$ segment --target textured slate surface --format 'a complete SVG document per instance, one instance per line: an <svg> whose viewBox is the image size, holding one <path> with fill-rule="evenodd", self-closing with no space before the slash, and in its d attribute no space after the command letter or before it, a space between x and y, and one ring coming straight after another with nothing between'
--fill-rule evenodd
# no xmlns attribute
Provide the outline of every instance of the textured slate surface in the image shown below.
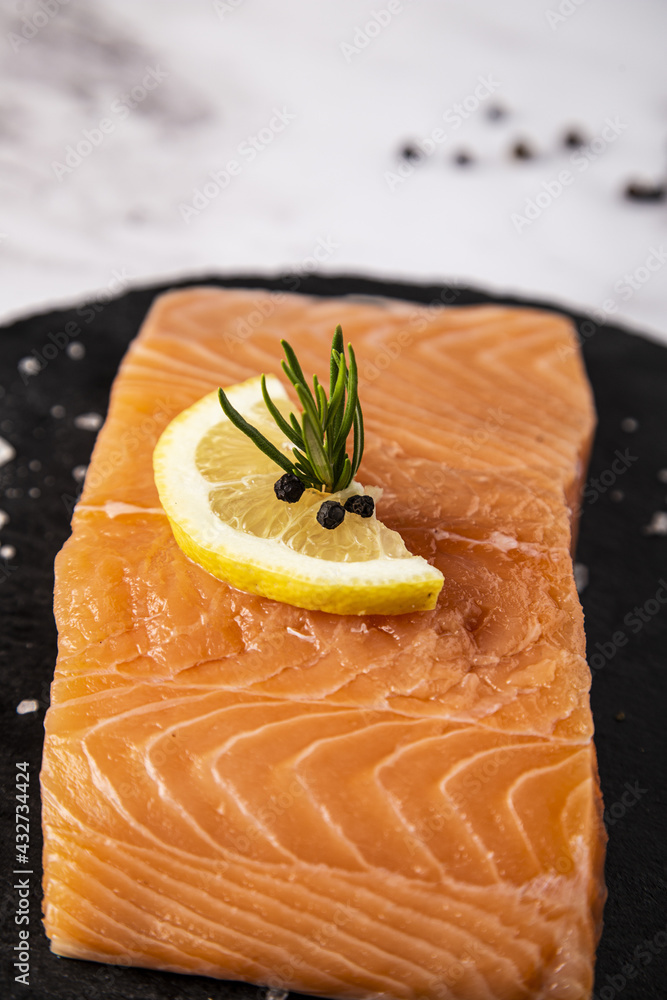
<svg viewBox="0 0 667 1000"><path fill-rule="evenodd" d="M16 449L16 458L0 468L0 507L11 519L0 531L2 545L16 548L14 557L0 560L1 773L2 803L0 930L3 951L0 978L3 997L29 997L33 1000L152 1000L256 997L261 991L251 986L60 959L50 953L41 925L39 792L38 783L44 718L56 654L56 633L52 613L53 559L69 534L70 514L79 488L71 470L88 462L95 433L75 426L74 417L91 411L105 415L109 390L121 357L160 287L133 291L116 300L30 317L0 330L0 434ZM588 568L589 581L583 595L589 656L594 668L592 696L600 770L610 837L607 867L609 894L597 966L596 996L608 1000L622 993L633 1000L664 997L664 971L667 966L667 815L665 789L667 782L667 603L667 584L667 536L645 533L655 511L667 510L667 485L658 474L667 468L667 349L610 325L599 331L590 320L573 314L581 334L586 364L596 397L599 424L583 507L577 559ZM470 304L491 301L487 295L470 289L383 283L356 278L283 277L270 280L247 278L205 280L206 284L295 290L316 295L383 294L426 303ZM15 866L14 762L28 761L31 773L29 875L12 877ZM13 948L18 942L16 879L22 878L30 885L30 950L29 987L14 982ZM25 697L39 700L39 712L18 716L16 706ZM66 351L69 340L85 346L85 358L76 360ZM29 376L18 362L32 356L35 373ZM511 304L549 305L502 299Z"/></svg>

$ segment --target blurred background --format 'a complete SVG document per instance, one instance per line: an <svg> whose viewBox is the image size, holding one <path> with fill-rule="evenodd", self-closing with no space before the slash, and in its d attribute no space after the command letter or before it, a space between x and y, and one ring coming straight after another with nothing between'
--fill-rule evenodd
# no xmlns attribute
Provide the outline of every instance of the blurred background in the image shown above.
<svg viewBox="0 0 667 1000"><path fill-rule="evenodd" d="M667 104L666 71L667 5L657 0L516 0L502 5L489 0L329 0L280 4L255 0L6 0L0 13L4 50L0 71L0 321L157 280L223 273L313 272L463 282L493 291L515 292L585 309L597 321L621 322L667 342Z"/></svg>

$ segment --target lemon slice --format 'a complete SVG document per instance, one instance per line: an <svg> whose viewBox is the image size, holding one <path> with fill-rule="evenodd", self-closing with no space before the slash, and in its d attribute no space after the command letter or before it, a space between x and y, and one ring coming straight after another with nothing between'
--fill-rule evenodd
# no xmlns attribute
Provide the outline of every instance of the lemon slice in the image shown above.
<svg viewBox="0 0 667 1000"><path fill-rule="evenodd" d="M276 499L273 486L284 472L227 419L219 404L217 392L212 392L178 415L166 428L155 447L153 460L156 485L177 542L186 555L216 577L241 590L304 608L340 614L394 614L433 609L443 582L442 574L419 556L410 555L400 535L379 522L374 514L366 519L350 512L336 529L324 529L315 518L322 501L332 499L343 503L350 495L367 493L379 498L381 490L365 490L354 481L344 490L330 495L308 488L298 502L291 504ZM277 447L291 456L291 446L266 410L258 377L224 390L233 406ZM288 417L292 407L279 380L269 376L267 387L281 413Z"/></svg>

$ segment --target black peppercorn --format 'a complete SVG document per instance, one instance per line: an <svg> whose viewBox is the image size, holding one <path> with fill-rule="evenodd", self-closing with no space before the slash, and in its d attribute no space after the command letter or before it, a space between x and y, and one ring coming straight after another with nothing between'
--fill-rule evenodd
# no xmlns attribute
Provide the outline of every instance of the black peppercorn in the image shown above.
<svg viewBox="0 0 667 1000"><path fill-rule="evenodd" d="M364 518L372 517L374 509L374 502L372 497L367 495L355 495L348 498L345 503L344 507L346 511L356 514Z"/></svg>
<svg viewBox="0 0 667 1000"><path fill-rule="evenodd" d="M514 144L511 151L511 155L516 159L526 160L534 158L534 153L530 145L524 141L519 141Z"/></svg>
<svg viewBox="0 0 667 1000"><path fill-rule="evenodd" d="M345 515L345 511L342 505L336 501L329 500L322 503L317 514L317 520L320 525L327 529L335 529L344 519Z"/></svg>
<svg viewBox="0 0 667 1000"><path fill-rule="evenodd" d="M405 143L400 150L400 157L408 161L412 162L420 160L423 154L421 149L412 143Z"/></svg>
<svg viewBox="0 0 667 1000"><path fill-rule="evenodd" d="M581 132L575 128L569 128L563 136L563 143L565 147L575 149L584 145L586 140Z"/></svg>
<svg viewBox="0 0 667 1000"><path fill-rule="evenodd" d="M498 121L507 116L507 110L502 106L498 104L493 104L487 108L486 115L487 118L492 121Z"/></svg>
<svg viewBox="0 0 667 1000"><path fill-rule="evenodd" d="M277 498L282 501L289 503L296 503L301 497L305 489L303 482L293 473L285 473L274 485L274 491Z"/></svg>
<svg viewBox="0 0 667 1000"><path fill-rule="evenodd" d="M626 198L633 200L653 202L660 202L664 200L667 194L667 187L663 184L654 184L638 182L629 182L625 189L625 194Z"/></svg>
<svg viewBox="0 0 667 1000"><path fill-rule="evenodd" d="M468 166L473 162L473 158L471 154L466 151L460 151L455 154L454 158L454 162L458 165L463 166Z"/></svg>

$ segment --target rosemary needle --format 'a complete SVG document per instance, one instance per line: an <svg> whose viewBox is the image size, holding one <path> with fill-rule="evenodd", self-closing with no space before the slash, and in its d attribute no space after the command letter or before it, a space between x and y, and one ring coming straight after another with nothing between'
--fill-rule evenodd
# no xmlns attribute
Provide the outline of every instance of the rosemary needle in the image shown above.
<svg viewBox="0 0 667 1000"><path fill-rule="evenodd" d="M306 486L330 493L345 489L355 476L362 458L364 441L363 420L358 394L358 370L353 348L348 343L349 365L346 358L342 330L339 324L333 336L329 365L330 375L329 396L314 375L311 389L306 380L296 354L287 341L281 341L285 356L281 366L294 387L302 409L301 415L290 414L287 421L275 405L268 392L265 375L261 376L262 393L267 410L281 431L294 447L292 458L277 448L259 431L245 420L229 401L222 388L218 390L220 404L225 414L236 427L249 437L258 448L286 472L295 475ZM352 459L346 452L347 439L351 431L354 442Z"/></svg>

